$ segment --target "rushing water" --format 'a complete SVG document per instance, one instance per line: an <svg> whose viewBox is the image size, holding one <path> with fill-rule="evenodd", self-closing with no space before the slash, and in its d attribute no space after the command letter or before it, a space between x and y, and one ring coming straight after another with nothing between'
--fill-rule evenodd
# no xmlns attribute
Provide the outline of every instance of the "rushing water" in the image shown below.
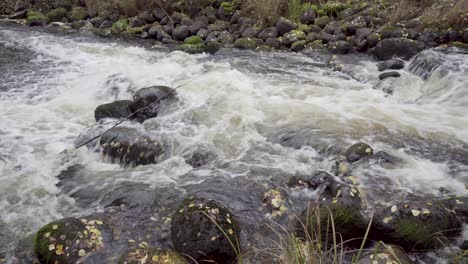
<svg viewBox="0 0 468 264"><path fill-rule="evenodd" d="M100 210L99 204L89 203L84 207L57 186L59 173L74 163L83 164L90 173L81 181L82 186L104 190L123 182L146 183L153 187L190 185L221 174L228 177L249 175L254 171L269 171L259 175L265 179L280 174L310 174L319 169L330 170L333 156L344 151L351 144L361 140L404 161L397 167L388 168L375 164L362 169L356 173L370 193L386 193L382 199L390 199L405 193L441 195L440 188L449 193L467 195L468 172L468 55L456 50L450 52L426 51L429 56L439 58L442 64L426 81L405 68L401 78L379 82L376 64L370 57L353 55L338 58L343 66L343 72L334 71L328 64L331 56L287 53L257 53L246 51L225 50L215 55L191 55L159 49L147 49L126 44L107 43L91 38L67 37L0 27L1 70L0 75L0 219L18 240L48 222L62 217ZM120 99L129 99L136 89L153 85L181 86L178 91L181 102L177 109L141 124L122 124L143 128L153 137L162 139L169 148L168 158L160 164L127 168L107 163L101 156L84 148L73 150L74 142L94 121L93 111L98 105ZM184 177L193 170L182 157L186 154L200 149L211 152L215 160L189 177ZM393 96L374 88L387 85L394 88Z"/></svg>

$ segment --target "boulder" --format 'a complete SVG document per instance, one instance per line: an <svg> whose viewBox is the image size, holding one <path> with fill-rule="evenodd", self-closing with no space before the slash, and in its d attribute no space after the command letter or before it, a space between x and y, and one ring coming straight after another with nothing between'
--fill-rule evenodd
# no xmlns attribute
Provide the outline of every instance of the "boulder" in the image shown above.
<svg viewBox="0 0 468 264"><path fill-rule="evenodd" d="M128 20L124 18L118 20L112 24L111 31L113 34L117 34L121 33L127 29L128 27Z"/></svg>
<svg viewBox="0 0 468 264"><path fill-rule="evenodd" d="M145 22L139 18L137 17L132 17L128 19L129 27L133 28L140 27L145 25Z"/></svg>
<svg viewBox="0 0 468 264"><path fill-rule="evenodd" d="M258 36L260 38L264 40L265 41L270 38L277 38L278 36L278 30L274 27L268 27L264 29L263 29Z"/></svg>
<svg viewBox="0 0 468 264"><path fill-rule="evenodd" d="M276 28L278 32L281 36L288 32L297 28L297 25L289 20L283 17L282 17L277 21L276 26Z"/></svg>
<svg viewBox="0 0 468 264"><path fill-rule="evenodd" d="M303 50L305 47L307 43L307 41L305 40L299 40L292 43L290 50L295 52L299 52Z"/></svg>
<svg viewBox="0 0 468 264"><path fill-rule="evenodd" d="M330 42L332 42L336 40L334 35L327 33L324 31L322 31L321 33L320 31L319 38L322 42L322 43L326 44Z"/></svg>
<svg viewBox="0 0 468 264"><path fill-rule="evenodd" d="M193 36L189 37L184 40L184 44L193 44L191 45L199 44L204 42L202 38L198 36Z"/></svg>
<svg viewBox="0 0 468 264"><path fill-rule="evenodd" d="M221 19L226 21L230 21L230 19L234 13L236 8L235 4L234 2L226 1L224 2L222 2L218 9L217 14L217 16Z"/></svg>
<svg viewBox="0 0 468 264"><path fill-rule="evenodd" d="M46 24L47 20L46 16L42 13L37 11L28 11L27 13L26 24L29 26L42 26Z"/></svg>
<svg viewBox="0 0 468 264"><path fill-rule="evenodd" d="M311 25L310 24L309 29L310 32L319 33L322 31L322 28L318 27L320 26L315 25Z"/></svg>
<svg viewBox="0 0 468 264"><path fill-rule="evenodd" d="M356 143L351 146L346 150L345 155L348 162L352 163L358 161L362 159L367 158L373 155L373 150L368 144L364 143Z"/></svg>
<svg viewBox="0 0 468 264"><path fill-rule="evenodd" d="M391 38L400 38L405 36L405 31L404 29L392 26L387 26L383 27L380 34L382 39Z"/></svg>
<svg viewBox="0 0 468 264"><path fill-rule="evenodd" d="M241 35L242 38L253 38L257 37L260 32L260 29L257 27L248 25L242 30Z"/></svg>
<svg viewBox="0 0 468 264"><path fill-rule="evenodd" d="M277 39L279 38L269 38L265 41L265 45L266 45L275 49L279 49L281 46L281 42Z"/></svg>
<svg viewBox="0 0 468 264"><path fill-rule="evenodd" d="M151 87L143 88L137 91L133 97L133 101L130 105L129 108L132 113L132 118L136 119L137 121L142 122L147 119L156 117L162 108L173 102L177 100L176 93L174 89L164 86L153 86Z"/></svg>
<svg viewBox="0 0 468 264"><path fill-rule="evenodd" d="M182 25L175 28L172 33L173 38L178 41L182 41L186 39L190 34L190 30L189 30L188 26L184 25Z"/></svg>
<svg viewBox="0 0 468 264"><path fill-rule="evenodd" d="M206 45L203 43L198 43L196 44L183 44L178 46L177 49L178 50L191 54L193 54L202 53L206 51Z"/></svg>
<svg viewBox="0 0 468 264"><path fill-rule="evenodd" d="M432 29L425 29L421 34L418 39L420 41L424 43L425 45L429 47L433 47L438 46L441 42L441 36L439 32Z"/></svg>
<svg viewBox="0 0 468 264"><path fill-rule="evenodd" d="M48 23L55 22L59 22L61 21L66 17L67 11L65 8L59 8L49 11L46 15L46 16Z"/></svg>
<svg viewBox="0 0 468 264"><path fill-rule="evenodd" d="M214 201L201 198L187 198L182 203L172 218L171 232L172 241L175 249L184 255L187 255L187 259L195 261L198 263L211 261L215 263L234 263L239 253L240 237L240 227L234 214L228 209Z"/></svg>
<svg viewBox="0 0 468 264"><path fill-rule="evenodd" d="M324 28L331 20L331 18L327 16L324 16L317 18L314 23L314 25L319 26L317 27Z"/></svg>
<svg viewBox="0 0 468 264"><path fill-rule="evenodd" d="M156 18L153 14L153 13L149 11L145 11L139 14L138 13L138 18L148 24L152 24L152 23L156 22Z"/></svg>
<svg viewBox="0 0 468 264"><path fill-rule="evenodd" d="M238 38L234 43L234 47L240 49L246 49L255 50L258 46L262 44L264 42L260 39L254 38Z"/></svg>
<svg viewBox="0 0 468 264"><path fill-rule="evenodd" d="M390 72L385 72L379 75L379 79L382 80L386 79L387 78L391 78L389 77L396 78L401 77L401 74L399 72L395 71L388 71Z"/></svg>
<svg viewBox="0 0 468 264"><path fill-rule="evenodd" d="M377 209L371 230L370 236L375 239L399 245L405 249L410 251L419 250L434 250L446 246L450 239L456 237L461 232L462 221L457 218L457 214L446 206L443 201L439 201L431 199L417 198L411 198L406 201L389 206Z"/></svg>
<svg viewBox="0 0 468 264"><path fill-rule="evenodd" d="M230 26L229 22L218 20L214 22L216 23L211 24L208 26L208 30L209 32L218 31L228 30Z"/></svg>
<svg viewBox="0 0 468 264"><path fill-rule="evenodd" d="M151 164L157 163L163 153L163 148L160 142L155 141L144 135L136 129L124 127L116 127L106 131L102 136L101 134L100 145L102 147L103 153L112 163L118 163L126 167Z"/></svg>
<svg viewBox="0 0 468 264"><path fill-rule="evenodd" d="M39 229L34 238L34 253L40 263L77 263L78 259L83 259L104 247L104 242L102 234L102 228L103 222L99 220L91 220L87 221L86 219L79 220L75 218L64 218L50 223Z"/></svg>
<svg viewBox="0 0 468 264"><path fill-rule="evenodd" d="M419 41L411 40L404 38L390 38L388 39L384 39L379 42L375 48L374 54L378 59L383 60L388 60L394 57L399 57L405 60L409 59L425 48L424 43Z"/></svg>
<svg viewBox="0 0 468 264"><path fill-rule="evenodd" d="M306 35L303 31L299 30L293 30L283 35L283 45L287 46L289 47L292 43L300 40L304 40L306 39Z"/></svg>
<svg viewBox="0 0 468 264"><path fill-rule="evenodd" d="M366 41L370 49L376 46L377 44L381 39L380 35L377 33L371 33L366 37Z"/></svg>
<svg viewBox="0 0 468 264"><path fill-rule="evenodd" d="M200 28L202 29L198 30L197 35L198 36L202 38L202 39L206 39L209 33L210 32L206 29L204 28Z"/></svg>
<svg viewBox="0 0 468 264"><path fill-rule="evenodd" d="M405 64L406 63L402 60L398 59L391 59L386 61L380 62L377 64L378 70L379 71L383 71L387 69L399 70L404 68Z"/></svg>
<svg viewBox="0 0 468 264"><path fill-rule="evenodd" d="M206 47L207 52L211 54L214 54L219 51L222 45L222 44L216 41L210 41L212 42L207 42Z"/></svg>
<svg viewBox="0 0 468 264"><path fill-rule="evenodd" d="M348 42L346 41L340 40L335 42L329 43L328 48L328 49L331 53L338 54L345 54L349 53L353 50L353 46Z"/></svg>
<svg viewBox="0 0 468 264"><path fill-rule="evenodd" d="M87 10L85 8L81 7L74 7L72 10L67 13L67 17L70 22L72 22L82 20L86 20L86 19L88 16Z"/></svg>
<svg viewBox="0 0 468 264"><path fill-rule="evenodd" d="M441 43L446 43L458 41L460 36L459 32L453 29L447 29L441 36Z"/></svg>
<svg viewBox="0 0 468 264"><path fill-rule="evenodd" d="M300 16L300 22L304 24L313 24L316 18L316 14L313 8L307 8L303 10Z"/></svg>
<svg viewBox="0 0 468 264"><path fill-rule="evenodd" d="M112 27L113 25L113 23L111 21L107 20L103 21L99 26L99 29L108 29Z"/></svg>

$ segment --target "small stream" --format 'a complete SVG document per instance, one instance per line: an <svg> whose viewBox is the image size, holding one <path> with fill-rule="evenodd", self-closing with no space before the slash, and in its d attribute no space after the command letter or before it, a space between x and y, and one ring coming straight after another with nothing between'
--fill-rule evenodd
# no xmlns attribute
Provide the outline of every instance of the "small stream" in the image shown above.
<svg viewBox="0 0 468 264"><path fill-rule="evenodd" d="M336 71L328 64L333 55L277 52L262 53L227 49L213 55L191 55L162 48L144 48L124 43L103 41L94 37L61 36L0 26L0 227L14 234L13 241L0 241L0 250L12 251L14 244L50 221L69 216L78 216L102 211L106 194L130 184L143 184L150 190L165 190L173 196L178 189L183 193L209 192L226 194L224 199L240 212L249 211L249 189L220 183L222 179L247 178L261 186L265 182L279 184L294 175L309 175L319 170L331 171L336 156L343 153L348 146L360 141L369 143L376 151L384 151L402 160L398 167L370 164L354 172L375 203L390 203L409 194L440 196L444 194L468 195L468 54L458 50L428 50L419 55L437 59L441 65L430 73L421 68L409 70L410 61L401 72L403 77L379 81L376 62L366 55L349 55L332 58L342 63L343 71ZM108 162L98 154L85 148L73 148L80 134L93 133L94 110L98 105L132 97L135 90L152 85L180 86L177 91L180 101L176 108L142 124L125 122L121 125L145 130L150 137L161 139L167 147L166 159L158 164L126 168ZM58 175L78 163L82 173L72 184L62 189ZM194 169L183 157L199 153L208 161L202 166ZM381 89L386 86L394 87L390 96ZM299 213L303 208L290 209Z"/></svg>

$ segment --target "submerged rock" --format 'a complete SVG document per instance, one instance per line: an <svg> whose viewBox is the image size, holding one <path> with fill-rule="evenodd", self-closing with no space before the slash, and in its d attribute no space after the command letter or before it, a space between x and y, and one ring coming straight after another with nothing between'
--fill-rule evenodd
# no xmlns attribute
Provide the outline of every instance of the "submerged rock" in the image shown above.
<svg viewBox="0 0 468 264"><path fill-rule="evenodd" d="M352 163L371 156L373 155L373 150L368 144L364 143L356 143L348 148L345 153L346 158L348 162Z"/></svg>
<svg viewBox="0 0 468 264"><path fill-rule="evenodd" d="M72 264L85 257L96 252L103 248L104 244L101 228L102 228L103 222L99 220L79 220L75 218L65 218L48 224L40 229L36 234L34 240L34 252L40 263L55 263Z"/></svg>
<svg viewBox="0 0 468 264"><path fill-rule="evenodd" d="M129 107L132 102L133 101L127 100L119 100L114 102L106 104L100 105L96 108L94 114L96 122L97 121L104 118L127 118L131 117L131 112L129 108Z"/></svg>
<svg viewBox="0 0 468 264"><path fill-rule="evenodd" d="M134 96L133 101L129 106L129 108L132 114L132 117L141 123L146 120L152 118L156 117L162 108L173 102L177 99L175 90L169 87L163 86L150 86L152 87L143 88L137 91Z"/></svg>
<svg viewBox="0 0 468 264"><path fill-rule="evenodd" d="M119 163L125 166L147 165L148 164L157 163L163 153L163 147L160 143L151 139L135 129L123 127L117 127L106 131L102 136L101 134L100 144L103 150L103 154L105 155L113 162Z"/></svg>
<svg viewBox="0 0 468 264"><path fill-rule="evenodd" d="M412 40L404 38L387 38L389 39L384 39L379 42L374 50L374 54L378 59L383 60L387 60L391 59L395 56L407 60L409 59L425 48L424 44L420 41Z"/></svg>
<svg viewBox="0 0 468 264"><path fill-rule="evenodd" d="M388 71L390 72L385 72L379 75L379 79L381 80L385 80L384 79L392 77L395 78L401 77L401 74L399 72L395 71Z"/></svg>
<svg viewBox="0 0 468 264"><path fill-rule="evenodd" d="M239 242L240 228L236 218L231 211L212 200L208 200L201 198L187 198L180 206L176 213L172 216L172 226L171 230L173 243L176 250L181 253L189 256L188 260L192 259L199 263L214 261L216 263L234 263L239 253Z"/></svg>
<svg viewBox="0 0 468 264"><path fill-rule="evenodd" d="M387 69L398 70L403 69L405 64L406 63L402 60L398 59L392 59L381 62L380 61L377 65L379 71L383 71Z"/></svg>

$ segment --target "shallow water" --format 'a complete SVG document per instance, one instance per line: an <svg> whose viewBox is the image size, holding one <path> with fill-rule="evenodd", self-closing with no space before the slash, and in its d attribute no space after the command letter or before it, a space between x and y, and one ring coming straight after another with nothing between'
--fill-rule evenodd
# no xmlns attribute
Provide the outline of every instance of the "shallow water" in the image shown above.
<svg viewBox="0 0 468 264"><path fill-rule="evenodd" d="M332 158L357 141L367 142L377 151L384 151L404 160L398 167L384 167L375 163L355 172L365 188L387 203L399 196L411 193L441 196L440 187L450 194L467 195L468 173L468 88L468 55L456 50L448 52L432 50L425 52L441 59L443 65L426 80L404 68L401 78L379 83L376 62L365 56L350 55L336 58L343 64L343 72L335 72L329 65L330 55L280 53L256 53L247 51L225 50L215 55L195 55L133 46L121 43L107 43L88 37L67 37L0 27L0 49L7 66L0 67L0 146L0 212L0 219L18 240L50 221L70 215L81 215L102 210L100 203L87 203L86 207L56 186L60 172L73 164L82 164L89 173L83 177L77 189L90 187L107 191L122 182L146 183L154 188L168 186L189 186L219 175L230 177L256 175L265 180L279 175L310 174L320 169L331 170ZM152 138L163 140L168 148L168 158L159 164L129 168L109 163L99 155L84 148L74 149L76 138L94 124L94 110L98 105L119 99L130 99L134 90L151 85L165 85L177 88L181 103L176 109L142 124L122 124L145 129ZM184 161L183 155L200 149L214 153L215 161L195 171ZM392 96L374 87L384 85L395 87Z"/></svg>

